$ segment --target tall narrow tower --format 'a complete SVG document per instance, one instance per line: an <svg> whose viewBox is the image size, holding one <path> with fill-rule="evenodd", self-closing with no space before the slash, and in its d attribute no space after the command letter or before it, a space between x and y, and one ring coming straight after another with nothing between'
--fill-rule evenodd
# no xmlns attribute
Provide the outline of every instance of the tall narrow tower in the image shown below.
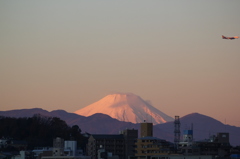
<svg viewBox="0 0 240 159"><path fill-rule="evenodd" d="M180 140L180 121L179 116L175 116L174 127L175 127L174 132L174 142L177 149L177 146Z"/></svg>

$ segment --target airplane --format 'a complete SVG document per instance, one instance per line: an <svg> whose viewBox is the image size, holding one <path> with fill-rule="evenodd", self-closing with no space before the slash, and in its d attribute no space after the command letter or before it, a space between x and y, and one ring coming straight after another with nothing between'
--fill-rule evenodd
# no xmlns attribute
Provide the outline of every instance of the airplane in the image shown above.
<svg viewBox="0 0 240 159"><path fill-rule="evenodd" d="M222 39L231 39L229 40L237 39L240 37L238 36L230 37L226 37L222 35Z"/></svg>

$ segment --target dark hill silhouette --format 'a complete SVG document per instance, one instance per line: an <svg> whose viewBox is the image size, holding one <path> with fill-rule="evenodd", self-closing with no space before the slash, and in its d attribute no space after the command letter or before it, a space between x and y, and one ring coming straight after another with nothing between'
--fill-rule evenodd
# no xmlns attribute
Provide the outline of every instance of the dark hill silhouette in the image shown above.
<svg viewBox="0 0 240 159"><path fill-rule="evenodd" d="M86 129L87 132L95 134L118 134L120 130L123 130L127 128L131 128L138 129L139 127L139 125L138 124L134 124L129 122L125 122L119 121L116 119L114 119L107 115L99 113L93 115L92 116L86 117L86 119L82 121L79 121L77 122L80 128L81 127L82 129Z"/></svg>
<svg viewBox="0 0 240 159"><path fill-rule="evenodd" d="M5 111L0 111L0 116L5 116L18 118L21 117L31 117L35 114L40 114L46 116L51 116L51 114L47 111L40 108L35 108L31 109L20 109Z"/></svg>
<svg viewBox="0 0 240 159"><path fill-rule="evenodd" d="M119 133L119 131L127 128L131 128L138 129L140 125L127 122L122 122L112 118L109 116L104 114L98 113L88 117L81 116L74 113L69 113L63 110L56 110L49 112L45 110L38 108L35 108L31 109L14 110L6 111L0 111L0 116L6 116L19 118L20 117L31 117L36 114L40 114L46 116L58 117L66 122L69 126L77 125L81 128L82 132L86 132L94 134L98 133L101 134L106 134Z"/></svg>
<svg viewBox="0 0 240 159"><path fill-rule="evenodd" d="M88 117L81 116L73 113L69 113L63 110L55 110L51 112L37 108L32 109L15 110L7 111L0 111L0 116L21 117L31 117L35 114L41 114L45 116L59 117L60 119L64 120L69 126L78 125L82 132L87 132L91 134L118 134L120 130L128 129L132 129L132 128L140 130L140 125L127 122L118 121L117 119L114 119L107 115L98 113ZM231 125L226 125L210 117L197 113L193 113L180 118L181 126L181 134L184 129L190 129L193 123L194 139L197 140L202 140L210 137L208 135L215 135L219 132L226 132L230 133L230 142L232 146L240 145L240 136L237 134L240 134L240 127L230 126ZM167 123L155 125L154 127L154 131L153 135L156 137L167 140L173 142L174 136L174 126L173 122L167 122Z"/></svg>
<svg viewBox="0 0 240 159"><path fill-rule="evenodd" d="M240 145L240 138L238 134L240 133L240 127L226 125L213 118L197 113L193 113L180 118L181 126L180 131L181 129L181 135L182 137L182 132L187 129L191 129L191 125L193 124L193 137L195 141L201 140L209 138L210 135L215 135L220 132L228 132L230 135L230 143L233 145ZM158 132L154 131L154 133L158 133L160 138L164 138L172 142L173 142L174 136L174 123L172 122L167 122L169 123L159 124L157 125L153 128L158 128Z"/></svg>

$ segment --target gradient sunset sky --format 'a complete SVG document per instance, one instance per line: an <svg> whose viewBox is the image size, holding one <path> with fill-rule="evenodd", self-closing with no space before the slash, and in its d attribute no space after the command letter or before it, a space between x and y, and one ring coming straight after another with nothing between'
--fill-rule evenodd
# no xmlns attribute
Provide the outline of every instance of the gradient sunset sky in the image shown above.
<svg viewBox="0 0 240 159"><path fill-rule="evenodd" d="M152 1L134 0L130 1L98 0L85 1L75 0L68 1L56 0L43 0L39 1L25 0L18 1L14 0L0 0L0 7L0 111L29 108L41 108L49 111L53 110L62 109L68 112L73 112L97 101L109 94L114 92L133 93L151 102L152 105L173 118L176 115L182 116L196 112L212 117L224 123L240 126L240 39L232 40L223 40L220 36L240 36L240 0L227 1L219 0L190 0Z"/></svg>

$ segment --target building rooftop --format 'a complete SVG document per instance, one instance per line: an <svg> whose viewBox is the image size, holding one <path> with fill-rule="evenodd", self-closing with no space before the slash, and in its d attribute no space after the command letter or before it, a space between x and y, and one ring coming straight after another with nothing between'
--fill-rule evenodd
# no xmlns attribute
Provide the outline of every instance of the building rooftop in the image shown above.
<svg viewBox="0 0 240 159"><path fill-rule="evenodd" d="M163 140L156 137L148 136L144 137L142 137L138 139L145 140Z"/></svg>
<svg viewBox="0 0 240 159"><path fill-rule="evenodd" d="M124 139L124 135L120 134L116 135L104 134L96 134L94 135L95 134L92 135L94 139Z"/></svg>

